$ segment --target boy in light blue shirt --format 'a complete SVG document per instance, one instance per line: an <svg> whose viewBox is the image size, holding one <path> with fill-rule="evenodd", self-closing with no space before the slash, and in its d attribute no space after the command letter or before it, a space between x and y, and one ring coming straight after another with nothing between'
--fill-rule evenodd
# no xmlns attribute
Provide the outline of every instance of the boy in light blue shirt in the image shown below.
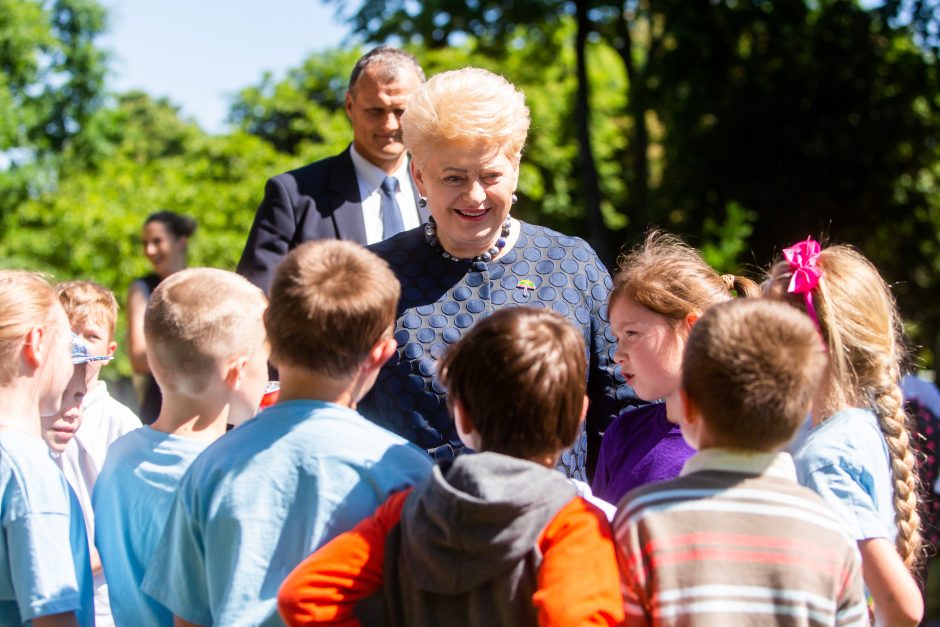
<svg viewBox="0 0 940 627"><path fill-rule="evenodd" d="M223 270L198 268L176 272L156 287L145 313L144 327L148 362L162 393L162 405L155 423L128 433L112 444L94 489L95 537L107 580L112 612L116 624L140 627L173 626L172 613L140 590L145 570L158 543L182 475L199 453L226 431L226 424L240 424L254 415L266 385L268 352L262 315L267 304L263 293L241 276Z"/></svg>
<svg viewBox="0 0 940 627"><path fill-rule="evenodd" d="M275 599L282 580L312 551L372 513L392 493L414 484L429 475L431 464L426 452L363 418L354 408L371 387L380 368L397 350L392 333L400 287L393 273L379 258L354 243L330 240L306 243L290 252L277 270L265 319L274 364L279 368L281 388L278 403L205 449L184 476L162 538L144 577L143 590L171 610L181 625L280 625Z"/></svg>

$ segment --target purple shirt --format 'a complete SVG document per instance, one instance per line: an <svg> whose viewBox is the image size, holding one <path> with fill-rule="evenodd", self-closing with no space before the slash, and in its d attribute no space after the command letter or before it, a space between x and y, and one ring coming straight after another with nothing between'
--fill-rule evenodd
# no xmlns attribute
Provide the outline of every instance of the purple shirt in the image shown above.
<svg viewBox="0 0 940 627"><path fill-rule="evenodd" d="M631 489L651 483L678 477L686 460L696 453L684 440L679 426L670 422L666 416L666 407L664 403L656 403L629 410L616 418L604 433L595 474L591 487L596 497L615 504Z"/></svg>

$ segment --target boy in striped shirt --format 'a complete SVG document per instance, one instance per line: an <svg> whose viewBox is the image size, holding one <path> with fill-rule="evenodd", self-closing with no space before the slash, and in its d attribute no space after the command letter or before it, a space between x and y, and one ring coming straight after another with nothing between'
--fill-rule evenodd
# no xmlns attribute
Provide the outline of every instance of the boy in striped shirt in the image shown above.
<svg viewBox="0 0 940 627"><path fill-rule="evenodd" d="M687 462L679 479L634 489L621 502L614 525L623 579L627 625L845 625L868 624L857 550L835 516L815 493L798 485L792 458L779 451L804 420L827 364L825 349L810 318L771 301L737 300L715 306L695 324L686 347L681 394L685 412L680 424L686 441L699 452Z"/></svg>

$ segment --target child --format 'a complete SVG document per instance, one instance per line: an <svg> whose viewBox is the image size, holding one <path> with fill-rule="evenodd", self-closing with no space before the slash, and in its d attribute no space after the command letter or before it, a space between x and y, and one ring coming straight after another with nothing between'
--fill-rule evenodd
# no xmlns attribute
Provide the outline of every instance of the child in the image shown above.
<svg viewBox="0 0 940 627"><path fill-rule="evenodd" d="M56 292L66 312L73 332L79 336L89 352L95 359L76 369L84 371L86 390L82 398L75 400L75 389L66 392L71 398L65 399L60 419L72 423L76 430L66 435L73 436L57 460L81 503L90 539L94 537L94 518L91 505L91 495L109 446L122 435L141 426L140 421L132 411L109 395L106 382L99 380L100 368L111 360L118 345L114 340L118 305L113 293L99 284L89 281L70 281L57 284ZM97 553L93 546L91 552L95 591L96 624L100 627L113 625L106 582Z"/></svg>
<svg viewBox="0 0 940 627"><path fill-rule="evenodd" d="M50 456L42 435L41 414L56 414L73 370L69 360L70 334L68 320L50 285L37 275L28 272L0 270L0 408L0 536L0 624L9 625L31 622L37 627L45 625L95 625L87 538L79 504Z"/></svg>
<svg viewBox="0 0 940 627"><path fill-rule="evenodd" d="M680 397L684 410L680 423L684 437L699 452L687 461L679 478L633 490L623 500L614 524L624 581L624 595L628 625L715 625L774 624L867 625L858 557L838 518L815 493L797 484L792 457L776 450L790 439L804 419L826 365L826 356L811 322L787 307L766 300L748 299L719 304L707 311L694 327L686 345Z"/></svg>
<svg viewBox="0 0 940 627"><path fill-rule="evenodd" d="M112 446L97 483L93 498L97 526L95 539L105 568L115 621L121 625L153 626L174 624L171 612L140 591L144 574L162 532L180 479L193 460L212 442L225 433L227 421L238 425L254 415L267 381L268 352L262 316L267 302L262 292L240 276L221 270L201 268L177 271L156 287L145 314L144 327L149 363L162 392L162 405L156 421L121 438Z"/></svg>
<svg viewBox="0 0 940 627"><path fill-rule="evenodd" d="M121 436L141 426L139 418L127 407L113 398L108 391L106 382L99 379L101 368L109 359L89 362L86 367L87 390L82 403L82 423L75 435L73 444L66 448L65 456L75 463L80 448L93 462L96 472L100 472L109 446ZM93 281L70 281L57 284L56 291L69 319L72 331L82 337L91 356L113 356L117 347L115 335L118 306L114 293Z"/></svg>
<svg viewBox="0 0 940 627"><path fill-rule="evenodd" d="M113 359L110 355L92 356L82 338L72 332L71 337L73 373L64 391L58 411L41 415L42 433L50 450L54 462L58 465L80 504L88 538L93 540L95 527L91 501L91 494L97 475L97 470L89 454L81 447L76 447L75 438L83 423L83 403L86 392L87 371L90 364ZM89 549L95 600L95 623L100 626L113 625L108 599L108 592L98 553L92 544ZM71 457L66 454L70 449L74 453Z"/></svg>
<svg viewBox="0 0 940 627"><path fill-rule="evenodd" d="M392 331L400 285L383 261L354 243L330 240L306 243L290 252L277 269L265 318L273 363L281 374L279 402L206 448L184 475L164 532L144 577L143 590L184 621L204 625L245 625L277 624L276 595L281 582L295 566L321 544L353 526L369 514L393 492L411 485L428 475L431 465L426 452L361 417L354 408L373 384L379 368L397 350Z"/></svg>
<svg viewBox="0 0 940 627"><path fill-rule="evenodd" d="M439 371L461 440L478 454L463 455L435 467L432 476L413 490L395 494L369 518L313 554L286 579L279 596L280 612L288 624L357 624L352 615L357 601L384 587L388 624L420 626L454 624L488 626L619 624L623 619L619 580L609 524L603 513L576 495L576 488L554 469L560 454L572 444L587 410L585 345L578 331L556 312L523 307L500 310L477 323L442 359Z"/></svg>
<svg viewBox="0 0 940 627"><path fill-rule="evenodd" d="M784 251L785 259L774 265L765 290L771 298L783 300L805 312L815 321L830 355L830 364L812 411L813 428L795 457L800 482L816 491L840 516L861 552L865 583L873 599L877 622L894 625L915 624L922 618L923 602L912 573L919 558L921 542L915 467L900 386L901 323L891 292L873 265L860 254L847 246L832 246L822 250L817 242L806 240Z"/></svg>
<svg viewBox="0 0 940 627"><path fill-rule="evenodd" d="M595 496L616 504L631 488L678 476L683 464L694 452L683 440L678 424L678 402L683 350L691 328L698 317L714 304L731 299L733 288L742 296L759 296L760 290L752 281L731 275L719 276L696 251L671 235L652 230L642 244L622 259L609 299L611 333L618 340L614 358L637 396L644 401L665 400L629 411L618 417L604 433L592 487Z"/></svg>

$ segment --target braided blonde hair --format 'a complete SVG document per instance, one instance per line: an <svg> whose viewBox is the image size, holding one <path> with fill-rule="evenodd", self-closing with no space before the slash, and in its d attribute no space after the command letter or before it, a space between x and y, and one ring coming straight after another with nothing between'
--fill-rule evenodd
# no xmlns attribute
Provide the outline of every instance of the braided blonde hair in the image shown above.
<svg viewBox="0 0 940 627"><path fill-rule="evenodd" d="M920 555L922 543L914 453L910 446L910 432L900 387L901 365L904 355L901 320L891 291L871 262L849 246L835 245L822 249L818 262L822 276L812 295L822 335L828 346L830 363L821 394L822 414L826 418L842 407L870 407L876 415L888 447L893 484L897 549L909 570L914 571ZM792 274L788 262L780 261L772 269L765 290L769 297L787 301L805 311L805 302L801 294L788 294L787 289Z"/></svg>

